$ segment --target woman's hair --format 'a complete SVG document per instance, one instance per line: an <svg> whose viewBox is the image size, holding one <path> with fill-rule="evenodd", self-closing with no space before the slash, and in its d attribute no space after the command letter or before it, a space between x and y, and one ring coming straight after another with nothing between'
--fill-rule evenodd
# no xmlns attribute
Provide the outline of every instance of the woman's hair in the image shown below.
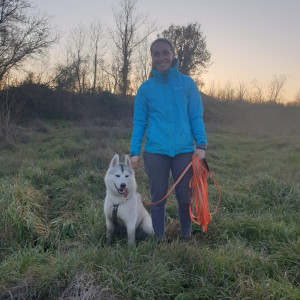
<svg viewBox="0 0 300 300"><path fill-rule="evenodd" d="M171 42L168 40L164 38L159 38L154 41L152 43L150 47L150 51L152 55L153 50L153 46L157 43L159 42L163 42L167 43L170 47L174 55L175 53L174 48Z"/></svg>

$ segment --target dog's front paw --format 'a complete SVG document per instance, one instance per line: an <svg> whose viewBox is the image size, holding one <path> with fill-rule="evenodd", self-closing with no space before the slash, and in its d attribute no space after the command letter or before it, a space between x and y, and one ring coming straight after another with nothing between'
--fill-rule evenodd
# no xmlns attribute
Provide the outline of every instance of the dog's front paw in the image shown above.
<svg viewBox="0 0 300 300"><path fill-rule="evenodd" d="M133 230L128 230L128 246L135 246L136 242L135 244L135 229Z"/></svg>
<svg viewBox="0 0 300 300"><path fill-rule="evenodd" d="M129 241L129 239L127 244L129 248L134 248L136 246L136 242L134 241Z"/></svg>

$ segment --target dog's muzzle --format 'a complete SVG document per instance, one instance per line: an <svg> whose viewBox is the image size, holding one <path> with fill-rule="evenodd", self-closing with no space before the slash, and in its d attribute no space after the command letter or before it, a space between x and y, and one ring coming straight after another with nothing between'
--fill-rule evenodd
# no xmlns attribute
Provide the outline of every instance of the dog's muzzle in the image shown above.
<svg viewBox="0 0 300 300"><path fill-rule="evenodd" d="M128 189L126 188L126 184L121 184L119 189L116 185L115 183L115 186L119 194L124 196L126 198L128 195Z"/></svg>

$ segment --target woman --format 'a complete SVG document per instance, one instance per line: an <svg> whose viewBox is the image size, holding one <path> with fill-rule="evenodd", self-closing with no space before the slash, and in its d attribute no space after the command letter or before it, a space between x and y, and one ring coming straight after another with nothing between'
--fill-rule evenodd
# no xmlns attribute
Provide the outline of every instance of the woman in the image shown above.
<svg viewBox="0 0 300 300"><path fill-rule="evenodd" d="M178 61L175 57L173 46L168 40L160 38L153 42L150 49L152 60L152 76L139 87L136 97L134 107L133 129L131 143L131 159L132 167L137 168L143 139L146 131L146 137L144 157L144 164L146 173L149 179L152 203L159 201L168 192L168 184L170 169L175 182L192 159L193 155L197 155L200 160L204 159L207 142L203 119L203 106L200 94L193 79L178 72ZM189 216L189 207L191 192L188 185L192 174L191 168L182 179L175 189L181 228L181 239L188 239L191 235L191 220ZM161 239L165 237L165 212L166 200L158 204L151 206L151 215L155 236Z"/></svg>

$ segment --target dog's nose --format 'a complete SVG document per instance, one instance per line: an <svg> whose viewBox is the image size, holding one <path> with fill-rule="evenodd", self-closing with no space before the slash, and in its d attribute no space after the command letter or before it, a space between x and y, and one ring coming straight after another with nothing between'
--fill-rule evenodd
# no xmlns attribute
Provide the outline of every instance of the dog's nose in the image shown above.
<svg viewBox="0 0 300 300"><path fill-rule="evenodd" d="M125 185L127 184L123 183L119 185L121 186L120 187L123 189L127 186Z"/></svg>

